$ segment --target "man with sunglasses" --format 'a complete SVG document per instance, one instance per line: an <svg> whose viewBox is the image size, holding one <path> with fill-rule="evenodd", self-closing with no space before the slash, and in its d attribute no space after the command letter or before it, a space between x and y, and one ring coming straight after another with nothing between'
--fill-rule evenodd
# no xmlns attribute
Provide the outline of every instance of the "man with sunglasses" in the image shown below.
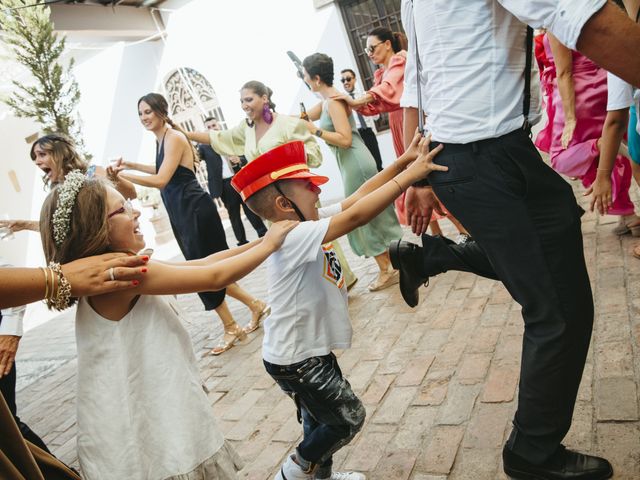
<svg viewBox="0 0 640 480"><path fill-rule="evenodd" d="M366 146L374 157L377 169L379 172L383 169L381 156L377 140L374 120L378 119L379 115L365 117L354 110L353 114L355 119L358 131ZM354 98L362 96L362 92L358 92L355 87L356 85L356 73L351 69L343 69L341 72L341 82L346 93Z"/></svg>

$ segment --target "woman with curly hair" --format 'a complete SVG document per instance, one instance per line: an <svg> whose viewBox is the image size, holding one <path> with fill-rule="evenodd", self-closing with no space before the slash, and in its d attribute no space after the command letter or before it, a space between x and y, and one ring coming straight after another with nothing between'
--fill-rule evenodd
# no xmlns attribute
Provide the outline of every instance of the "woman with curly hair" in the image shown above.
<svg viewBox="0 0 640 480"><path fill-rule="evenodd" d="M70 171L79 170L89 177L108 178L113 182L115 187L125 198L132 199L137 197L135 186L130 182L116 177L111 167L106 168L87 162L77 150L73 140L62 134L55 133L45 135L37 139L31 146L30 156L35 165L44 173L43 178L45 188L51 188L59 183L63 182L66 176ZM8 227L13 232L24 230L39 231L38 221L24 220L0 220L0 227Z"/></svg>

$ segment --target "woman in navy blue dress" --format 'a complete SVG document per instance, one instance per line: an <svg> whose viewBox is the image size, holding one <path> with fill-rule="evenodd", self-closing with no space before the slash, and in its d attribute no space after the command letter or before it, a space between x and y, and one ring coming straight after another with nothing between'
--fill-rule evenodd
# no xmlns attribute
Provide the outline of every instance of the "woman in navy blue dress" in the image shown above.
<svg viewBox="0 0 640 480"><path fill-rule="evenodd" d="M186 260L199 259L228 248L222 223L213 200L201 187L194 173L197 160L195 150L182 130L173 123L168 115L168 104L163 96L155 93L151 93L142 97L138 102L139 117L144 127L156 135L156 162L155 166L123 161L119 163L119 170L130 169L141 171L150 174L145 176L126 173L117 173L120 177L142 186L160 188L163 202L168 213L174 235ZM265 302L254 298L235 283L223 290L215 292L202 292L198 294L207 310L216 310L224 326L224 337L220 344L210 352L216 356L232 347L237 341L245 338L247 333L258 328L261 318L269 313L269 309ZM236 323L225 301L225 292L243 303L252 311L252 321L243 329Z"/></svg>

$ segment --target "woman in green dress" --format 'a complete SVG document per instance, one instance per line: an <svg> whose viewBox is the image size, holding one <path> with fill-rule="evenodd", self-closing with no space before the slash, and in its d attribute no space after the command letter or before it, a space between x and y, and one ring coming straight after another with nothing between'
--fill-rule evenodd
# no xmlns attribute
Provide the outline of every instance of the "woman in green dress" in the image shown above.
<svg viewBox="0 0 640 480"><path fill-rule="evenodd" d="M219 155L234 156L244 155L249 163L262 154L282 144L298 140L304 142L308 166L315 169L322 164L322 156L319 145L314 137L309 132L303 120L287 115L277 113L271 97L273 93L271 89L259 81L249 81L243 85L240 91L241 106L247 117L234 127L226 130L197 132L186 132L190 140L200 143L209 144ZM357 278L349 266L338 242L332 242L344 271L347 288L350 289L356 284Z"/></svg>
<svg viewBox="0 0 640 480"><path fill-rule="evenodd" d="M333 85L334 74L332 58L324 54L316 53L304 59L305 81L313 91L318 93L325 99L308 112L310 120L320 120L317 125L309 121L306 126L311 132L325 141L335 154L342 177L345 197L350 195L377 172L375 160L359 135L349 107L344 101L331 99L340 93ZM374 291L380 290L398 282L398 272L392 268L388 254L388 245L393 241L402 238L402 231L392 206L389 207L368 224L348 234L348 239L353 252L360 256L374 257L380 270L378 278L369 285L369 290Z"/></svg>

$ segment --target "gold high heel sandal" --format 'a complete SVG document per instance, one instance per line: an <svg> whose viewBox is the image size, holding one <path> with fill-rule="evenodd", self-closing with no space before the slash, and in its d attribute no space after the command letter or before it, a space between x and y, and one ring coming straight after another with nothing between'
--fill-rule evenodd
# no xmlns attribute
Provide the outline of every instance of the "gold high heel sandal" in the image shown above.
<svg viewBox="0 0 640 480"><path fill-rule="evenodd" d="M399 274L398 270L391 269L380 273L376 280L369 284L368 289L369 291L374 292L387 288L399 282Z"/></svg>
<svg viewBox="0 0 640 480"><path fill-rule="evenodd" d="M253 332L259 328L261 319L269 315L271 311L271 307L263 301L256 299L251 302L252 319L242 330L247 334Z"/></svg>
<svg viewBox="0 0 640 480"><path fill-rule="evenodd" d="M233 347L238 341L242 341L247 338L247 334L237 323L233 329L225 330L224 335L232 337L232 338L226 342L224 336L220 344L213 348L210 352L210 354L216 356L221 354Z"/></svg>

